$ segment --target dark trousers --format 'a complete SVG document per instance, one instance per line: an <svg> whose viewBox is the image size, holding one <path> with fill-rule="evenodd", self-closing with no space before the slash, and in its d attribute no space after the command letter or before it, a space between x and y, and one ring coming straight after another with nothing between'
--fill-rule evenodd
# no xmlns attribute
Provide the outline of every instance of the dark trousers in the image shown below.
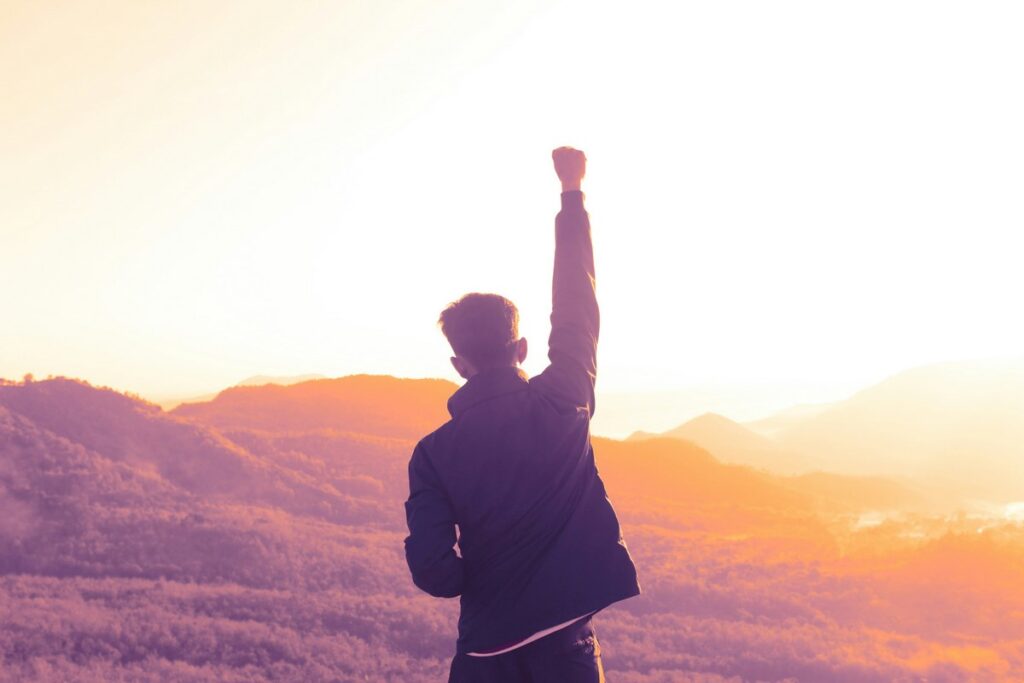
<svg viewBox="0 0 1024 683"><path fill-rule="evenodd" d="M449 683L606 683L601 658L601 650L594 627L591 615L530 643L503 654L481 657L464 654L456 654L451 663Z"/></svg>

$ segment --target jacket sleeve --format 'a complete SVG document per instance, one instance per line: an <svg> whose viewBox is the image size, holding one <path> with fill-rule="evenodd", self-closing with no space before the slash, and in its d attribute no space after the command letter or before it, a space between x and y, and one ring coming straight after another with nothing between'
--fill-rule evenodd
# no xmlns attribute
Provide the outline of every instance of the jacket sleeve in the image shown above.
<svg viewBox="0 0 1024 683"><path fill-rule="evenodd" d="M556 239L552 294L551 332L549 339L549 365L532 383L543 390L586 408L592 416L595 410L596 354L600 323L599 310L596 298L596 285L589 217L583 205L583 192L569 191L561 194L561 209L556 218Z"/></svg>
<svg viewBox="0 0 1024 683"><path fill-rule="evenodd" d="M409 534L404 540L406 559L415 585L432 596L439 597L455 597L462 593L464 578L463 560L453 551L456 541L454 516L450 503L441 486L434 469L421 442L415 448L409 463L409 480L410 494L405 506Z"/></svg>

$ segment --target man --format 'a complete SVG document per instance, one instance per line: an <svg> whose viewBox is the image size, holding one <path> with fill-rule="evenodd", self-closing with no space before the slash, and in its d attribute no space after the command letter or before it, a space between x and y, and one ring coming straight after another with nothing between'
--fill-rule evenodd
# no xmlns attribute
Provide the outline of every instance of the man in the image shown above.
<svg viewBox="0 0 1024 683"><path fill-rule="evenodd" d="M556 681L563 683L605 681L592 615L608 605L641 593L635 568L595 463L588 427L595 408L596 351L599 327L590 227L581 187L587 159L581 151L562 146L551 153L562 186L561 209L555 220L556 239L548 368L531 379L519 366L528 353L526 340L518 337L518 313L511 301L494 294L470 293L443 310L439 323L454 352L451 363L466 382L447 401L452 419L417 443L409 464L410 495L405 505L409 533L403 544L414 584L435 597L461 596L456 653L451 664L449 682Z"/></svg>

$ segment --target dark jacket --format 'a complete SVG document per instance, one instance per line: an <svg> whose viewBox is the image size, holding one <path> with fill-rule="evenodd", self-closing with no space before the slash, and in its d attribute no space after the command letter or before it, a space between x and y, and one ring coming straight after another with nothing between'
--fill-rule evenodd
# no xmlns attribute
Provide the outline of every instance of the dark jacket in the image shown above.
<svg viewBox="0 0 1024 683"><path fill-rule="evenodd" d="M516 366L489 369L472 376L447 402L452 419L417 443L409 464L410 495L405 505L409 534L404 540L406 557L415 585L437 597L462 596L457 653L496 649L544 629L640 593L636 571L595 463L588 426L595 407L594 390L599 321L589 220L580 191L562 193L562 207L557 217L549 366L532 380ZM460 556L454 551L458 524Z"/></svg>

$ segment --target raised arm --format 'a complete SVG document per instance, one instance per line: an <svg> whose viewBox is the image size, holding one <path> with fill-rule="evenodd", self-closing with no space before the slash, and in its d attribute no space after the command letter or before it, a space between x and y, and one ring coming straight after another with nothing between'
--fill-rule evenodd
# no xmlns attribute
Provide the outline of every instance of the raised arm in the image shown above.
<svg viewBox="0 0 1024 683"><path fill-rule="evenodd" d="M561 209L556 218L551 331L549 339L549 367L534 379L534 385L586 409L592 416L595 409L596 354L600 322L595 286L595 273L589 219L585 209L581 183L585 174L586 158L583 152L569 147L560 147L552 152L555 169L562 186Z"/></svg>

